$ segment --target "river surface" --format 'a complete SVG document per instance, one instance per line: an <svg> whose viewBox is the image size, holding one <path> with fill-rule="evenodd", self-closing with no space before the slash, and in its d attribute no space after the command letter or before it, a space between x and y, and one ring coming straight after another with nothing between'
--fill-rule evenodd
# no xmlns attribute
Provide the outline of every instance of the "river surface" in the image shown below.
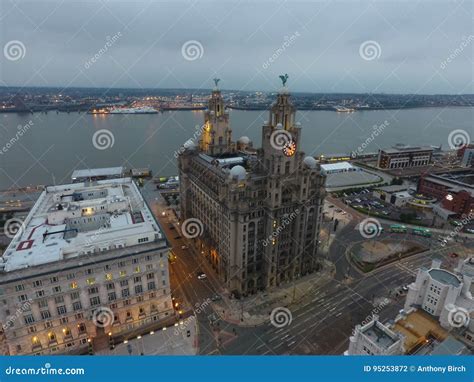
<svg viewBox="0 0 474 382"><path fill-rule="evenodd" d="M196 129L203 121L203 111L169 111L151 115L90 115L82 113L68 113L0 114L0 190L30 185L68 183L73 169L116 166L137 167L150 167L155 175L172 175L177 173L175 154L185 141L197 135ZM363 152L372 152L400 143L416 145L441 145L448 149L448 137L451 131L458 129L466 131L474 138L474 108L451 107L447 108L429 108L375 111L362 111L351 113L338 113L331 111L299 111L296 118L302 125L302 149L310 155L341 153L348 153L360 147L370 137L374 138L368 146L363 148ZM260 146L262 124L269 116L268 111L251 111L231 110L230 114L234 140L244 135L253 140L255 148ZM98 135L94 146L94 134L103 129L108 131L110 140L99 140ZM385 124L376 137L373 133L373 127Z"/></svg>

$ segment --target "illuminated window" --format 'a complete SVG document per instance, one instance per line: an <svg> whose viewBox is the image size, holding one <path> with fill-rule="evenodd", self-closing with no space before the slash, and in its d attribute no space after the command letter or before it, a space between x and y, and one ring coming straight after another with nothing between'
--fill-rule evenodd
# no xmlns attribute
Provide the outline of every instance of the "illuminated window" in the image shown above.
<svg viewBox="0 0 474 382"><path fill-rule="evenodd" d="M126 271L124 270L119 272L120 277L125 277L126 275Z"/></svg>
<svg viewBox="0 0 474 382"><path fill-rule="evenodd" d="M135 267L134 271L135 273L139 273L140 271L140 267L138 266L136 267Z"/></svg>
<svg viewBox="0 0 474 382"><path fill-rule="evenodd" d="M106 280L112 280L113 278L112 274L111 273L107 273L105 277Z"/></svg>
<svg viewBox="0 0 474 382"><path fill-rule="evenodd" d="M95 278L90 278L86 280L86 281L88 285L92 285L95 284Z"/></svg>
<svg viewBox="0 0 474 382"><path fill-rule="evenodd" d="M71 282L70 284L70 288L73 289L79 288L78 287L78 286L77 282Z"/></svg>
<svg viewBox="0 0 474 382"><path fill-rule="evenodd" d="M32 339L32 342L33 346L41 346L41 343L38 337L36 336L35 335Z"/></svg>

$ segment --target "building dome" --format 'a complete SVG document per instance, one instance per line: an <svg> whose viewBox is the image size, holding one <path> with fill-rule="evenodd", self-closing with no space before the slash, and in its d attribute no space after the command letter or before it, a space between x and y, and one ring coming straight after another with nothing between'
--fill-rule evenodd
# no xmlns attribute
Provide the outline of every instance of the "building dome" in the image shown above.
<svg viewBox="0 0 474 382"><path fill-rule="evenodd" d="M234 179L237 178L237 180L242 180L246 178L246 172L245 168L239 165L235 166L230 170L229 176Z"/></svg>
<svg viewBox="0 0 474 382"><path fill-rule="evenodd" d="M249 137L245 136L243 136L238 139L238 143L242 144L247 145L251 142L250 141Z"/></svg>
<svg viewBox="0 0 474 382"><path fill-rule="evenodd" d="M279 122L276 126L276 129L283 129L283 125L280 123Z"/></svg>
<svg viewBox="0 0 474 382"><path fill-rule="evenodd" d="M316 159L310 156L306 156L303 161L304 164L308 167L312 169L314 169L316 167L317 163Z"/></svg>

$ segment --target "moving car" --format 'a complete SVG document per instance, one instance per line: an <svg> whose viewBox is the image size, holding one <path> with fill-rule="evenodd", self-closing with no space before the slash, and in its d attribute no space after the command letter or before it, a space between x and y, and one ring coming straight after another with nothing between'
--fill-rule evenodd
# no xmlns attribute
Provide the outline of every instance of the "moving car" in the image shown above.
<svg viewBox="0 0 474 382"><path fill-rule="evenodd" d="M199 280L203 280L207 278L207 275L205 273L201 272L197 272L197 277Z"/></svg>

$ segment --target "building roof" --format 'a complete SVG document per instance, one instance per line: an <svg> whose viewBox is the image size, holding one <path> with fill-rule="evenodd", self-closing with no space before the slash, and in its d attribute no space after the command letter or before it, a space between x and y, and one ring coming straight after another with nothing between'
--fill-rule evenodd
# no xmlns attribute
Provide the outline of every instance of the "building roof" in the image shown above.
<svg viewBox="0 0 474 382"><path fill-rule="evenodd" d="M72 174L71 179L74 180L80 178L92 178L106 176L121 176L124 171L124 167L109 167L107 168L101 168L85 169L75 170Z"/></svg>
<svg viewBox="0 0 474 382"><path fill-rule="evenodd" d="M471 184L464 183L458 180L452 179L438 175L432 175L422 178L427 181L434 183L447 187L449 191L456 193L463 191L469 192L471 196L474 197L474 188Z"/></svg>
<svg viewBox="0 0 474 382"><path fill-rule="evenodd" d="M433 148L429 146L417 146L401 145L397 145L390 148L381 150L383 152L390 154L404 153L411 152L434 151L433 150Z"/></svg>
<svg viewBox="0 0 474 382"><path fill-rule="evenodd" d="M447 285L451 285L455 287L459 287L461 285L461 281L453 274L445 270L441 269L430 269L429 272L430 276L435 280L439 282Z"/></svg>
<svg viewBox="0 0 474 382"><path fill-rule="evenodd" d="M8 272L90 254L138 245L138 238L148 238L142 242L149 242L166 239L136 185L130 178L119 178L91 183L79 183L57 186L50 186L45 189L23 223L23 227L16 234L0 260L0 270Z"/></svg>
<svg viewBox="0 0 474 382"><path fill-rule="evenodd" d="M382 348L387 349L395 343L400 339L398 335L393 332L386 327L377 320L372 320L370 323L361 328L361 332L367 337L374 343L378 346Z"/></svg>
<svg viewBox="0 0 474 382"><path fill-rule="evenodd" d="M398 192L405 191L410 187L407 185L389 185L391 186L378 187L377 190L380 190L389 193L393 193Z"/></svg>
<svg viewBox="0 0 474 382"><path fill-rule="evenodd" d="M429 355L457 355L468 354L466 351L467 349L463 343L457 340L453 336L448 336L445 340L435 345Z"/></svg>
<svg viewBox="0 0 474 382"><path fill-rule="evenodd" d="M325 164L321 164L321 169L325 171L329 171L348 170L355 169L355 166L354 166L348 162L337 162L335 163Z"/></svg>

